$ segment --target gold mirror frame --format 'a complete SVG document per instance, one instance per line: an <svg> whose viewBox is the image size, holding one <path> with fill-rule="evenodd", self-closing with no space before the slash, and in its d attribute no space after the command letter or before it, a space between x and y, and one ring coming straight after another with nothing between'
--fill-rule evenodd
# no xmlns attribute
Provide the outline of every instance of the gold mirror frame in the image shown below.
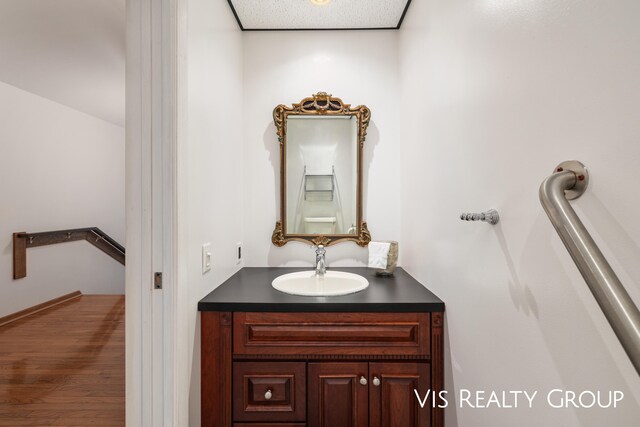
<svg viewBox="0 0 640 427"><path fill-rule="evenodd" d="M272 243L280 247L293 240L309 243L316 246L320 245L329 246L339 242L352 241L363 247L368 245L371 240L371 236L362 215L363 172L362 167L363 148L371 115L370 109L363 105L352 108L350 104L345 104L342 100L324 92L319 92L311 97L303 99L290 107L280 104L273 110L273 117L280 145L280 219L276 223L272 236ZM333 234L329 235L307 234L287 234L284 226L286 222L286 136L287 118L291 115L332 116L337 115L354 116L358 119L357 158L356 220L357 225L356 234Z"/></svg>

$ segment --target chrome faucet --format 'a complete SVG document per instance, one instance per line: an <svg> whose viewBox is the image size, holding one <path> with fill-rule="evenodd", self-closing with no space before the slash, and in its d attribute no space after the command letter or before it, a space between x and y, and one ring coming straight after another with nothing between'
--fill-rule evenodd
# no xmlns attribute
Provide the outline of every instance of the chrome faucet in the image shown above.
<svg viewBox="0 0 640 427"><path fill-rule="evenodd" d="M316 249L316 262L315 275L323 278L326 272L325 260L325 256L326 252L324 245L318 245Z"/></svg>

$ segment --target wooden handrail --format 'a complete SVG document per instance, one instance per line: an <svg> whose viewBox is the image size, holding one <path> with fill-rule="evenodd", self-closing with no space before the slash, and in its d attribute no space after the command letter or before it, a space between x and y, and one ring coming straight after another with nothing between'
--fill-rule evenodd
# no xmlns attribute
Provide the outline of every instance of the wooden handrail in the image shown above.
<svg viewBox="0 0 640 427"><path fill-rule="evenodd" d="M84 228L33 233L19 232L13 234L13 273L14 280L26 277L27 270L26 265L26 249L28 248L81 240L87 241L123 265L125 265L125 248L97 227Z"/></svg>

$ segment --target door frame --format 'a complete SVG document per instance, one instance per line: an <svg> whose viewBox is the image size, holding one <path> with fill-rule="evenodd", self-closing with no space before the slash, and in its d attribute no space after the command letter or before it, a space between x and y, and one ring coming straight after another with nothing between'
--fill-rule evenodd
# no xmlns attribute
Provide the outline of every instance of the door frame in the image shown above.
<svg viewBox="0 0 640 427"><path fill-rule="evenodd" d="M186 252L177 250L183 240L185 225L178 222L186 193L181 187L186 180L180 179L183 172L181 151L185 143L185 99L184 80L186 76L186 0L127 0L126 5L126 204L126 245L127 249L126 272L126 426L188 426L188 350L185 342L187 315L185 270ZM162 289L156 289L154 283L155 272L162 273Z"/></svg>

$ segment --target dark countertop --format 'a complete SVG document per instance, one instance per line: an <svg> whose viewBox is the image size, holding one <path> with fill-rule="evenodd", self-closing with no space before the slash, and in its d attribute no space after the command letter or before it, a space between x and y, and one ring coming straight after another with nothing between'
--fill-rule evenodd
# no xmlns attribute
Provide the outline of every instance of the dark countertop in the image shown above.
<svg viewBox="0 0 640 427"><path fill-rule="evenodd" d="M361 275L369 281L369 287L361 292L342 296L326 297L310 297L289 295L273 289L271 285L272 280L283 274L297 271L312 270L307 268L257 267L246 267L239 271L197 303L199 311L216 311L275 312L427 312L444 311L444 302L427 289L401 268L397 268L393 277L378 277L373 270L363 267L339 267L334 270L349 272Z"/></svg>

